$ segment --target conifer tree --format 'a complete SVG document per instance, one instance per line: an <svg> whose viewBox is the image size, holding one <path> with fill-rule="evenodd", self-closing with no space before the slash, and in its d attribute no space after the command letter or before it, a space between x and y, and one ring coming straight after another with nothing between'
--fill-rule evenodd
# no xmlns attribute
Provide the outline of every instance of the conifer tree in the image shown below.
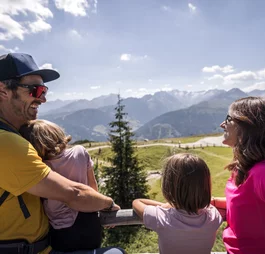
<svg viewBox="0 0 265 254"><path fill-rule="evenodd" d="M122 100L118 94L118 102L115 108L115 120L109 124L111 128L109 135L109 139L112 147L113 156L110 160L112 166L104 169L103 175L105 179L105 193L113 198L117 204L121 206L124 209L132 207L132 201L136 198L143 198L147 196L148 188L146 182L146 175L143 170L143 168L139 164L134 149L135 142L132 138L134 134L132 132L128 122L125 118L127 114L124 111L124 105L122 105Z"/></svg>

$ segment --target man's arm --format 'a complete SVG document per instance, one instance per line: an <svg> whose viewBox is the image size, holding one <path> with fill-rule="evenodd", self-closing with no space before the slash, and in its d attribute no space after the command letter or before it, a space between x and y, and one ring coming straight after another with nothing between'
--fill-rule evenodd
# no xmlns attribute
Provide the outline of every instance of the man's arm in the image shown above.
<svg viewBox="0 0 265 254"><path fill-rule="evenodd" d="M74 182L64 177L53 171L51 171L47 176L34 186L30 188L27 192L33 195L46 198L60 201L65 203L71 208L78 211L85 212L92 212L97 211L111 207L113 201L112 198L106 196L96 191L92 188L86 185L80 183ZM116 204L111 210L118 210L121 208Z"/></svg>

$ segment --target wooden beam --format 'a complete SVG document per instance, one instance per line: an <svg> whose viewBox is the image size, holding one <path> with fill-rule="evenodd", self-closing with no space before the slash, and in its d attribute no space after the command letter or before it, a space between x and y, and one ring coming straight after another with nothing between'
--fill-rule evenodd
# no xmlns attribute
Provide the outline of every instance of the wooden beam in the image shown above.
<svg viewBox="0 0 265 254"><path fill-rule="evenodd" d="M139 225L144 223L142 221L138 216L133 210L134 209L122 209L120 210L111 212L101 211L100 212L100 216L101 224L104 226L114 226L135 225Z"/></svg>
<svg viewBox="0 0 265 254"><path fill-rule="evenodd" d="M104 226L115 226L134 225L140 225L144 223L142 221L138 216L133 210L134 209L122 209L120 210L111 212L105 211L100 211L100 216L101 224ZM219 209L219 211L221 214L224 220L225 220L225 210L223 209Z"/></svg>

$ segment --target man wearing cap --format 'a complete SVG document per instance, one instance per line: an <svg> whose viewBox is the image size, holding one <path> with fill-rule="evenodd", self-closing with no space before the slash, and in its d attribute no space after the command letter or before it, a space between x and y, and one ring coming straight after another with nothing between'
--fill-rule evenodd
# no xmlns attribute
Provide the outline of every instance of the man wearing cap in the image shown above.
<svg viewBox="0 0 265 254"><path fill-rule="evenodd" d="M44 164L31 144L20 136L18 132L19 128L28 121L37 118L38 108L41 104L46 102L45 96L49 88L43 84L59 78L59 73L54 70L43 69L39 69L31 56L26 54L16 53L11 53L0 57L0 162L0 253L23 253L21 254L49 253L51 250L47 236L49 228L48 218L44 214L40 197L58 200L63 202L73 209L84 212L91 212L109 208L112 210L116 210L120 209L111 198L97 192L88 186L71 181L53 171L45 164ZM94 252L85 251L79 252L84 254L93 253L124 253L121 249L115 248L103 249Z"/></svg>

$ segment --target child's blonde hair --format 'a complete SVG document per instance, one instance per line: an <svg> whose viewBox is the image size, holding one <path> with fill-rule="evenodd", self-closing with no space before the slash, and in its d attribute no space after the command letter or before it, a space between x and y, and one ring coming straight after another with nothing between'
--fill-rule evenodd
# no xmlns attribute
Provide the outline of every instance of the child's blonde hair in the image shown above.
<svg viewBox="0 0 265 254"><path fill-rule="evenodd" d="M162 181L162 192L167 201L173 206L177 209L182 209L190 213L197 213L199 209L204 208L210 205L211 197L211 187L210 172L208 167L204 161L197 156L187 153L182 153L171 156L167 159L164 168L163 176Z"/></svg>
<svg viewBox="0 0 265 254"><path fill-rule="evenodd" d="M32 120L27 124L23 125L20 129L21 135L30 142L37 151L40 157L45 160L51 159L56 156L62 153L65 149L67 145L71 140L71 136L66 136L62 128L56 124L46 120Z"/></svg>

